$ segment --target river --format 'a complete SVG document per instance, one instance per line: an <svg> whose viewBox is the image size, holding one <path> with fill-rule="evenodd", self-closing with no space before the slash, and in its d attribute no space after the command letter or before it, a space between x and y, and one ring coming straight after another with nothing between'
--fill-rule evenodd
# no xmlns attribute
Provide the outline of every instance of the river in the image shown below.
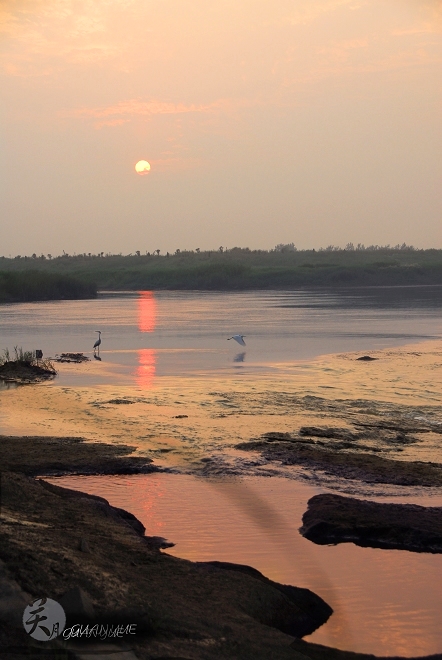
<svg viewBox="0 0 442 660"><path fill-rule="evenodd" d="M132 443L171 472L127 477L65 477L55 482L105 496L112 504L129 509L143 521L150 535L165 536L177 544L168 552L193 560L217 559L252 565L274 580L311 588L327 600L336 611L329 621L310 637L312 641L354 651L386 655L417 656L441 651L442 556L360 548L349 544L321 548L302 538L298 532L309 497L320 492L346 492L383 501L402 501L442 506L442 494L437 489L381 487L322 479L305 471L265 465L231 446L269 430L292 431L304 423L347 425L355 411L384 418L393 415L442 422L440 403L442 384L441 333L442 287L409 287L399 288L344 290L337 292L248 292L244 293L154 292L102 294L97 300L51 302L0 306L0 348L42 349L46 357L80 350L92 359L84 365L60 365L59 377L51 384L2 392L0 428L4 434L79 435L90 439ZM427 434L425 440L405 449L400 459L442 461L439 434ZM209 459L218 466L218 476L201 477L201 461ZM101 360L93 359L92 348L96 330L102 330ZM380 358L372 363L357 362L355 357L369 353ZM245 335L246 347L226 339L236 333Z"/></svg>

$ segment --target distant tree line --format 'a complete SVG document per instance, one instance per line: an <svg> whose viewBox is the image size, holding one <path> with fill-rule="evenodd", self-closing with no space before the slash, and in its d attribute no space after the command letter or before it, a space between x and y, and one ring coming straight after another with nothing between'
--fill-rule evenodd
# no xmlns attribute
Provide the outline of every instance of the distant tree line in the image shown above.
<svg viewBox="0 0 442 660"><path fill-rule="evenodd" d="M35 270L25 270L17 272L8 272L0 271L0 302L22 302L50 300L93 298L97 296L97 287L92 283L81 280L72 276Z"/></svg>
<svg viewBox="0 0 442 660"><path fill-rule="evenodd" d="M180 255L203 254L210 255L218 253L240 253L267 254L275 252L279 253L302 252L306 253L315 252L369 251L396 251L423 252L428 250L403 243L392 246L390 244L384 245L372 245L366 246L360 243L355 246L352 242L347 243L344 247L330 245L316 249L309 249L299 250L293 242L286 244L281 243L269 250L252 250L247 247L243 248L235 247L228 249L227 247L221 246L215 250L208 250L201 252L200 247L193 250L182 250L178 248L172 253L167 252L163 255L168 257ZM61 255L55 257L51 254L42 254L38 255L35 253L29 256L16 255L11 259L16 260L35 262L58 260L67 259L98 259L122 257L160 256L162 249L156 248L155 250L142 252L139 249L127 254L106 252L92 253L78 253L69 254L63 250ZM0 256L3 261L12 257Z"/></svg>
<svg viewBox="0 0 442 660"><path fill-rule="evenodd" d="M31 268L35 272L74 277L76 281L92 287L77 295L62 294L56 297L85 297L96 287L102 290L181 289L232 290L285 288L401 285L442 284L442 249L418 249L406 244L365 246L349 243L343 248L331 245L321 249L303 250L297 249L294 243L276 245L272 250L254 250L247 248L221 246L214 250L177 250L163 254L159 248L143 253L139 249L128 255L105 253L86 253L70 255L65 252L56 258L51 255L18 256L13 258L0 257L0 272L26 273Z"/></svg>

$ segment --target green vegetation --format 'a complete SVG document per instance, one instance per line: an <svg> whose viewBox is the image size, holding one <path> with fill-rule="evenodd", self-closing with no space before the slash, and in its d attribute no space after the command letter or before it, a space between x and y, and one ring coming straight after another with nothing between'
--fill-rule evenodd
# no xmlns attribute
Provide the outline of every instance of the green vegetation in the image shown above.
<svg viewBox="0 0 442 660"><path fill-rule="evenodd" d="M45 300L76 299L96 297L97 293L96 286L89 280L79 279L70 275L53 272L46 272L40 269L12 271L0 270L0 302L23 302ZM4 260L0 260L0 268L3 264Z"/></svg>
<svg viewBox="0 0 442 660"><path fill-rule="evenodd" d="M318 250L297 250L294 244L280 245L269 251L234 248L228 250L222 247L215 251L183 251L162 255L160 250L144 254L139 251L129 255L97 254L64 255L54 258L50 255L8 258L0 258L0 297L5 301L4 291L7 274L19 276L35 289L46 287L36 285L37 276L75 277L77 289L72 284L72 291L38 298L77 298L93 296L95 284L102 290L184 289L229 290L323 287L442 284L442 250L420 250L404 244L395 246L354 246L350 243L343 249L333 246ZM31 265L33 269L32 277L27 271ZM82 295L80 282L86 287ZM22 296L14 299L35 299Z"/></svg>

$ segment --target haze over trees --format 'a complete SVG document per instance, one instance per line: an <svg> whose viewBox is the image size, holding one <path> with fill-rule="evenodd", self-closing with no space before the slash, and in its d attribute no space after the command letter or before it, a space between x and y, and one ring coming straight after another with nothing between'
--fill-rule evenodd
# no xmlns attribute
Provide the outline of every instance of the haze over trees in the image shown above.
<svg viewBox="0 0 442 660"><path fill-rule="evenodd" d="M235 247L229 249L223 246L211 251L176 249L174 253L162 253L160 248L155 248L152 252L136 250L132 254L88 253L70 255L65 252L59 256L46 255L18 256L12 258L0 257L0 269L3 283L8 281L5 273L21 273L21 287L29 278L34 280L28 287L38 288L35 273L74 277L78 284L78 296L67 292L76 289L71 283L62 297L84 297L98 288L102 290L179 289L233 290L284 288L442 284L442 250L414 248L405 244L393 246L365 245L348 243L344 248L332 245L316 250L297 250L294 243L276 245L271 251ZM48 289L55 291L55 279L47 282ZM34 274L26 274L31 268ZM52 293L45 298L53 297Z"/></svg>
<svg viewBox="0 0 442 660"><path fill-rule="evenodd" d="M97 293L96 287L93 283L65 274L46 272L35 269L15 272L0 271L0 302L24 302L46 300L75 299L80 299L96 297Z"/></svg>

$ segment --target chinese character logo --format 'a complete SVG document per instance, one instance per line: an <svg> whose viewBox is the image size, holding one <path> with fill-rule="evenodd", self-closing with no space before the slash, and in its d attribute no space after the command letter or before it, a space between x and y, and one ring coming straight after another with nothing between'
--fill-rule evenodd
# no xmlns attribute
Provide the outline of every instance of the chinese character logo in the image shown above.
<svg viewBox="0 0 442 660"><path fill-rule="evenodd" d="M25 608L23 615L23 625L26 631L30 636L39 641L49 641L61 634L64 629L66 621L65 613L61 605L57 602L49 598L38 598Z"/></svg>

